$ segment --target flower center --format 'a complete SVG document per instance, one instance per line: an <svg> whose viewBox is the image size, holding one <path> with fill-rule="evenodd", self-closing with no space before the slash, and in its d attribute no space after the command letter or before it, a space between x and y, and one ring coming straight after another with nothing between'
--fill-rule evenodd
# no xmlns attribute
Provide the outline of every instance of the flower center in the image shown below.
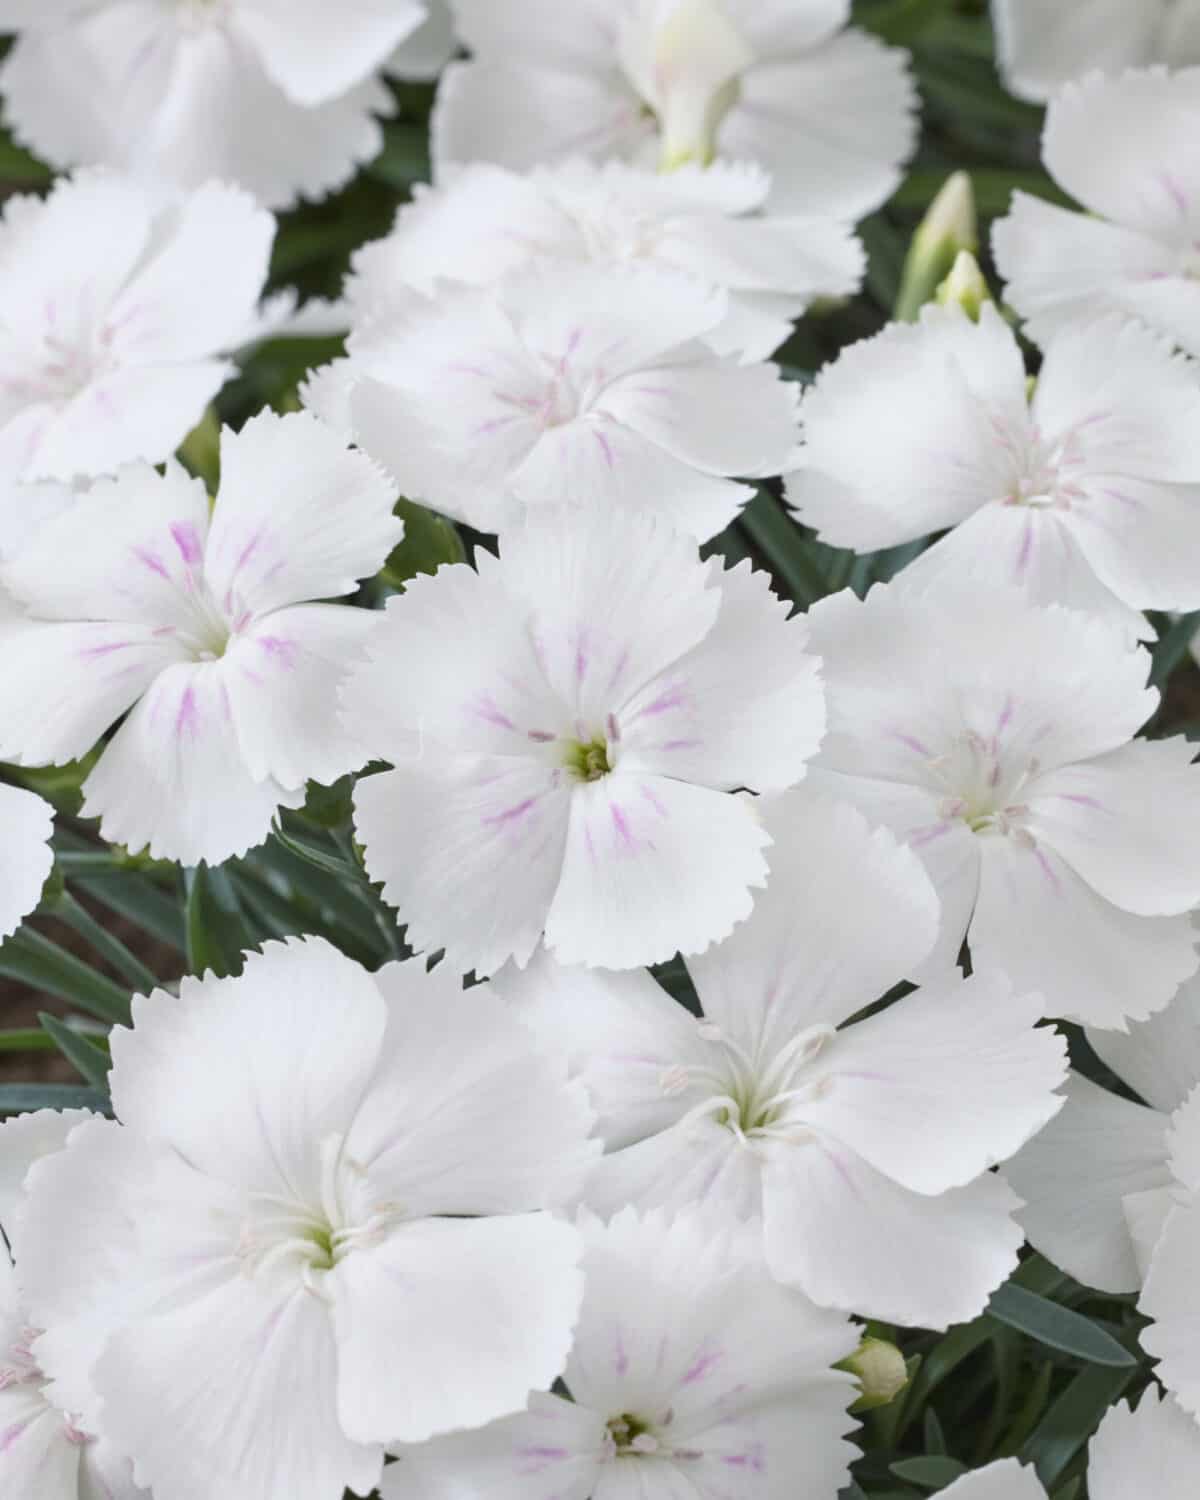
<svg viewBox="0 0 1200 1500"><path fill-rule="evenodd" d="M743 1142L768 1139L803 1140L808 1133L803 1118L804 1101L818 1099L828 1086L828 1075L815 1073L811 1065L837 1035L835 1027L821 1023L803 1030L772 1056L753 1055L711 1022L700 1022L700 1035L714 1046L711 1066L679 1064L664 1071L659 1081L662 1092L671 1097L699 1084L708 1094L685 1118L707 1118L728 1129Z"/></svg>
<svg viewBox="0 0 1200 1500"><path fill-rule="evenodd" d="M986 738L974 730L967 730L958 737L947 754L929 761L928 766L946 793L939 805L939 813L944 820L961 820L976 834L1026 833L1018 825L1029 813L1028 805L1020 800L1021 794L1041 769L1036 757L1014 759L1003 755L998 736Z"/></svg>
<svg viewBox="0 0 1200 1500"><path fill-rule="evenodd" d="M1012 477L1000 501L1004 505L1066 510L1087 496L1079 483L1087 467L1078 428L1054 439L1047 439L1033 422L1026 431L1014 436L1001 423L995 423L997 436L1012 460Z"/></svg>
<svg viewBox="0 0 1200 1500"><path fill-rule="evenodd" d="M580 781L589 782L597 781L612 771L607 741L604 736L596 735L590 741L572 740L565 741L564 763L569 772Z"/></svg>

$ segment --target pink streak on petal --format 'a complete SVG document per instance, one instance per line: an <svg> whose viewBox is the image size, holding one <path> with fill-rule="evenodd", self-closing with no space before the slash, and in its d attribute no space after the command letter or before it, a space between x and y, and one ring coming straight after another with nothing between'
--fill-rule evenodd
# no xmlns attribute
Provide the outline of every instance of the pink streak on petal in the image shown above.
<svg viewBox="0 0 1200 1500"><path fill-rule="evenodd" d="M915 753L927 759L932 757L932 752L919 739L899 731L890 729L885 732L889 737L904 745Z"/></svg>
<svg viewBox="0 0 1200 1500"><path fill-rule="evenodd" d="M948 833L954 825L949 821L918 830L908 836L907 841L909 847L915 848L923 847Z"/></svg>
<svg viewBox="0 0 1200 1500"><path fill-rule="evenodd" d="M538 802L538 796L532 796L500 813L485 817L482 821L485 826L500 827L518 821L526 816Z"/></svg>
<svg viewBox="0 0 1200 1500"><path fill-rule="evenodd" d="M700 1356L683 1376L681 1383L685 1386L696 1383L706 1378L716 1369L723 1359L723 1351L713 1351Z"/></svg>
<svg viewBox="0 0 1200 1500"><path fill-rule="evenodd" d="M169 530L184 563L190 566L198 564L201 560L202 554L200 540L195 527L190 523L176 523L171 523Z"/></svg>
<svg viewBox="0 0 1200 1500"><path fill-rule="evenodd" d="M1059 793L1054 795L1060 800L1064 800L1097 811L1106 811L1105 805L1097 799L1091 796L1083 794L1069 794Z"/></svg>
<svg viewBox="0 0 1200 1500"><path fill-rule="evenodd" d="M129 641L123 641L102 645L84 648L79 654L85 658L101 658L130 648L133 643Z"/></svg>
<svg viewBox="0 0 1200 1500"><path fill-rule="evenodd" d="M148 569L164 579L169 580L170 575L160 559L147 549L134 547L133 552L140 562Z"/></svg>
<svg viewBox="0 0 1200 1500"><path fill-rule="evenodd" d="M602 452L607 466L611 471L615 466L615 455L611 443L605 434L593 428L593 435Z"/></svg>
<svg viewBox="0 0 1200 1500"><path fill-rule="evenodd" d="M1056 892L1061 890L1059 879L1053 868L1049 863L1044 853L1039 849L1035 849L1034 854L1045 876Z"/></svg>
<svg viewBox="0 0 1200 1500"><path fill-rule="evenodd" d="M263 652L267 655L283 670L293 670L296 664L297 654L296 643L290 639L273 636L261 636L257 638L257 643Z"/></svg>
<svg viewBox="0 0 1200 1500"><path fill-rule="evenodd" d="M634 840L630 826L623 810L620 806L614 803L610 805L610 815L619 840L627 848L631 850L634 846Z"/></svg>
<svg viewBox="0 0 1200 1500"><path fill-rule="evenodd" d="M640 788L642 797L646 800L658 815L664 819L669 817L668 811L651 787L644 785Z"/></svg>
<svg viewBox="0 0 1200 1500"><path fill-rule="evenodd" d="M193 687L189 685L185 690L180 702L175 721L175 732L177 737L181 737L187 731L194 736L198 728L199 718Z"/></svg>
<svg viewBox="0 0 1200 1500"><path fill-rule="evenodd" d="M1033 523L1027 519L1015 568L1015 575L1018 580L1023 580L1027 572L1032 555L1033 545Z"/></svg>

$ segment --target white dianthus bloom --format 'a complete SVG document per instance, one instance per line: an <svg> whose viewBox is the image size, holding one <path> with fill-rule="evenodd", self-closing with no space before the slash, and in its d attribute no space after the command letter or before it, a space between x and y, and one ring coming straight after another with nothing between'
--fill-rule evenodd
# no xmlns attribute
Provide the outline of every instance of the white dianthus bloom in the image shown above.
<svg viewBox="0 0 1200 1500"><path fill-rule="evenodd" d="M1200 131L1200 67L1172 74L1159 66L1111 78L1095 75L1065 89L1049 107L1042 151L1048 172L1087 212L1075 212L1018 191L1009 215L993 226L993 247L997 266L1007 282L1006 299L1027 322L1031 335L1042 345L1064 327L1108 313L1135 318L1164 334L1190 353L1200 355L1200 165L1178 146Z"/></svg>
<svg viewBox="0 0 1200 1500"><path fill-rule="evenodd" d="M1153 1321L1141 1334L1142 1347L1157 1363L1156 1374L1191 1416L1200 1420L1200 1305L1196 1297L1195 1270L1200 1252L1200 1083L1171 1117L1166 1139L1169 1183L1139 1196L1130 1227L1140 1245L1151 1246L1138 1310Z"/></svg>
<svg viewBox="0 0 1200 1500"><path fill-rule="evenodd" d="M300 195L317 196L345 183L383 144L377 115L392 113L392 98L378 74L395 48L427 19L427 6L416 0L292 0L77 0L0 0L0 30L18 32L18 40L0 69L0 87L8 121L20 141L58 167L92 163L120 166L188 187L215 177L239 183L271 207L286 207Z"/></svg>
<svg viewBox="0 0 1200 1500"><path fill-rule="evenodd" d="M340 1500L345 1488L365 1497L380 1481L383 1443L412 1442L516 1412L564 1369L583 1291L578 1230L546 1211L576 1184L591 1155L586 1097L485 988L466 992L446 968L391 964L374 976L318 939L267 945L237 979L183 979L178 998L162 990L134 1000L133 1028L113 1031L112 1099L118 1120L77 1127L65 1152L38 1162L28 1178L17 1270L33 1322L45 1331L31 1346L56 1400L89 1422L94 1411L157 1499Z"/></svg>
<svg viewBox="0 0 1200 1500"><path fill-rule="evenodd" d="M439 281L452 280L483 286L537 263L645 264L690 275L730 292L728 317L705 338L718 352L767 359L791 333L792 323L816 298L851 296L861 284L865 263L862 247L847 226L833 219L764 213L770 178L757 168L719 164L705 170L689 167L667 175L618 162L574 161L522 175L489 164L467 167L442 188L427 190L401 209L391 235L356 252L347 291L359 320L405 309L414 290L432 297Z"/></svg>
<svg viewBox="0 0 1200 1500"><path fill-rule="evenodd" d="M1089 1447L1088 1492L1093 1500L1127 1500L1144 1496L1159 1500L1192 1500L1200 1459L1200 1430L1169 1397L1161 1398L1153 1386L1144 1393L1135 1412L1125 1402L1108 1410ZM939 1493L947 1500L1047 1500L1047 1492L1033 1470L1010 1457L958 1478Z"/></svg>
<svg viewBox="0 0 1200 1500"><path fill-rule="evenodd" d="M158 464L171 455L236 368L225 356L244 342L257 320L275 229L274 218L240 190L212 182L190 194L154 189L117 174L95 169L61 181L45 200L22 196L8 200L0 224L0 482L70 481L107 474L136 459Z"/></svg>
<svg viewBox="0 0 1200 1500"><path fill-rule="evenodd" d="M346 594L379 568L404 530L392 516L393 492L375 466L310 416L263 414L222 439L222 484L212 511L203 483L172 463L163 476L146 465L128 467L43 528L0 568L0 584L22 610L0 621L5 667L0 679L0 756L19 765L42 766L80 759L122 715L127 715L84 783L84 816L99 816L105 839L188 864L221 862L265 839L277 807L302 804L308 779L328 783L363 764L358 748L329 721L338 685L380 617L371 611L312 601Z"/></svg>
<svg viewBox="0 0 1200 1500"><path fill-rule="evenodd" d="M977 323L958 307L928 307L917 325L893 324L877 337L852 346L823 371L804 397L802 468L789 478L788 499L825 543L864 552L901 544L946 528L955 528L906 571L906 584L948 575L1019 586L1037 605L1056 603L1105 616L1145 639L1154 635L1141 610L1195 610L1200 601L1200 377L1196 364L1173 352L1170 342L1139 325L1106 319L1069 330L1051 340L1031 400L1018 340L992 304L986 304Z"/></svg>
<svg viewBox="0 0 1200 1500"><path fill-rule="evenodd" d="M999 65L1009 90L1028 101L1046 102L1064 85L1097 70L1108 74L1159 61L1178 67L1200 61L1200 0L1047 0L991 0Z"/></svg>
<svg viewBox="0 0 1200 1500"><path fill-rule="evenodd" d="M858 1454L845 1435L855 1426L846 1409L857 1393L852 1378L830 1367L853 1352L858 1335L845 1317L816 1309L801 1295L774 1285L741 1236L721 1230L694 1209L672 1218L626 1210L607 1225L583 1215L585 1291L577 1337L562 1380L570 1397L534 1393L525 1412L470 1433L456 1434L397 1452L398 1462L384 1471L383 1500L454 1500L469 1495L504 1500L670 1500L702 1495L731 1500L833 1500L849 1478L849 1464Z"/></svg>
<svg viewBox="0 0 1200 1500"><path fill-rule="evenodd" d="M1005 1175L1026 1204L1019 1217L1034 1247L1084 1285L1117 1295L1139 1291L1169 1211L1183 1190L1170 1169L1172 1117L1200 1084L1200 979L1185 984L1167 1008L1145 1021L1131 1024L1127 1033L1088 1030L1088 1041L1103 1063L1144 1102L1133 1102L1073 1072L1068 1080L1066 1104L1059 1115L1006 1166Z"/></svg>
<svg viewBox="0 0 1200 1500"><path fill-rule="evenodd" d="M564 1056L590 1092L607 1154L588 1177L583 1201L600 1213L613 1213L626 1204L673 1209L698 1200L729 1222L760 1219L766 1262L773 1275L821 1304L914 1326L940 1328L975 1317L1015 1266L1023 1236L1012 1216L1020 1201L990 1168L1022 1146L1062 1105L1054 1091L1066 1076L1065 1045L1052 1031L1036 1027L1041 997L1015 995L1002 975L944 978L865 1020L851 1021L924 957L937 935L937 902L916 856L853 809L801 790L768 802L763 819L772 838L770 883L734 936L688 965L704 1014L699 1023L646 975L562 970L541 955L525 973L497 980L501 992L551 1054Z"/></svg>
<svg viewBox="0 0 1200 1500"><path fill-rule="evenodd" d="M1059 606L1033 608L1018 589L940 579L935 587L906 586L902 577L861 600L846 592L822 601L808 613L814 648L823 660L831 726L813 768L821 783L897 833L922 857L942 901L942 933L924 974L954 963L966 937L975 969L1005 972L1019 991L1039 991L1049 1014L1117 1030L1162 1008L1199 965L1188 912L1200 902L1200 767L1192 766L1194 747L1184 739L1134 739L1160 698L1146 683L1150 657L1118 628Z"/></svg>
<svg viewBox="0 0 1200 1500"><path fill-rule="evenodd" d="M521 170L574 156L630 159L656 168L711 163L716 156L758 163L773 175L773 207L849 219L864 216L891 196L916 140L915 95L904 54L847 25L850 0L798 0L783 6L772 0L454 0L461 35L474 57L445 71L433 119L434 160L443 178L456 166L483 159Z"/></svg>
<svg viewBox="0 0 1200 1500"><path fill-rule="evenodd" d="M463 564L412 581L389 605L367 657L343 690L345 724L371 754L391 761L396 769L359 781L355 796L357 829L372 878L382 882L417 950L444 948L455 967L489 974L510 958L526 963L544 934L562 961L624 968L696 952L725 936L751 909L751 889L765 883L767 835L744 788L767 793L799 782L824 730L818 662L806 653L807 627L746 563L728 571L699 559L693 543L644 518L621 522L595 513L545 515L506 535L500 560L477 550L475 571Z"/></svg>
<svg viewBox="0 0 1200 1500"><path fill-rule="evenodd" d="M25 789L0 784L0 935L0 939L10 936L39 903L45 883L52 871L55 856L49 842L53 831L53 809L43 798ZM4 628L0 622L0 639Z"/></svg>
<svg viewBox="0 0 1200 1500"><path fill-rule="evenodd" d="M94 1118L88 1111L42 1111L0 1123L0 1314L0 1493L15 1500L147 1500L146 1492L134 1485L131 1466L94 1427L81 1425L79 1416L55 1405L32 1347L40 1332L30 1326L19 1288L19 1264L22 1257L20 1223L24 1181L35 1160L62 1149L75 1126Z"/></svg>
<svg viewBox="0 0 1200 1500"><path fill-rule="evenodd" d="M405 494L484 532L504 531L530 509L569 504L591 509L621 530L638 512L655 511L680 531L705 541L729 524L754 490L733 478L762 478L782 473L795 459L799 389L772 364L746 364L718 355L701 341L726 321L726 294L674 273L584 266L535 269L489 288L463 288L357 330L348 341L349 360L331 368L346 383L350 431L359 445L385 466ZM322 400L319 378L306 399L336 426L339 419Z"/></svg>

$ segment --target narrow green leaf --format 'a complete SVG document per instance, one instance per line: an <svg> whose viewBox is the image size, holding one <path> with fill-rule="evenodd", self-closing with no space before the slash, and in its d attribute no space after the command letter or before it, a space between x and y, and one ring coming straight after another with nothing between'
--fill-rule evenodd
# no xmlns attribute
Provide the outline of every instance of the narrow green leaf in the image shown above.
<svg viewBox="0 0 1200 1500"><path fill-rule="evenodd" d="M950 1457L936 1455L900 1460L890 1465L890 1472L898 1478L931 1490L938 1490L953 1482L967 1472L964 1464Z"/></svg>
<svg viewBox="0 0 1200 1500"><path fill-rule="evenodd" d="M28 985L34 989L66 1000L79 1009L108 1022L127 1023L130 1017L130 992L96 971L30 927L25 926L0 945L0 975Z"/></svg>
<svg viewBox="0 0 1200 1500"><path fill-rule="evenodd" d="M11 1116L46 1109L55 1110L85 1108L111 1114L111 1105L106 1095L92 1088L75 1085L36 1083L0 1085L0 1116Z"/></svg>
<svg viewBox="0 0 1200 1500"><path fill-rule="evenodd" d="M887 4L875 7L863 16L862 25L892 45L909 46L919 39L923 33L953 7L954 0L890 0Z"/></svg>
<svg viewBox="0 0 1200 1500"><path fill-rule="evenodd" d="M87 1038L47 1013L39 1013L39 1020L41 1025L60 1051L92 1087L104 1094L108 1093L108 1076L111 1066L111 1059L108 1053Z"/></svg>
<svg viewBox="0 0 1200 1500"><path fill-rule="evenodd" d="M389 556L380 576L383 582L398 589L417 575L436 573L441 566L465 562L466 552L457 529L449 520L415 503L401 499L394 511L404 521L405 531L403 539Z"/></svg>
<svg viewBox="0 0 1200 1500"><path fill-rule="evenodd" d="M1015 1455L1026 1441L1045 1412L1049 1399L1055 1367L1052 1361L1046 1360L1038 1369L1010 1426L992 1457L1004 1457Z"/></svg>
<svg viewBox="0 0 1200 1500"><path fill-rule="evenodd" d="M943 1429L936 1411L932 1407L928 1407L924 1414L923 1427L924 1444L927 1456L944 1456L947 1452L947 1446Z"/></svg>
<svg viewBox="0 0 1200 1500"><path fill-rule="evenodd" d="M827 579L810 555L805 534L776 499L766 489L760 489L740 515L739 523L764 556L778 584L788 597L803 609L830 593Z"/></svg>
<svg viewBox="0 0 1200 1500"><path fill-rule="evenodd" d="M40 1028L15 1028L0 1031L0 1054L10 1054L51 1051L55 1050L53 1042Z"/></svg>
<svg viewBox="0 0 1200 1500"><path fill-rule="evenodd" d="M1163 688L1178 665L1187 657L1192 640L1200 630L1200 612L1192 612L1182 616L1171 624L1152 649L1152 665L1149 684L1154 687Z"/></svg>
<svg viewBox="0 0 1200 1500"><path fill-rule="evenodd" d="M1045 1345L1093 1364L1116 1368L1136 1367L1137 1359L1110 1335L1082 1315L1023 1288L1009 1283L995 1292L989 1302L987 1315L996 1321L1025 1334Z"/></svg>
<svg viewBox="0 0 1200 1500"><path fill-rule="evenodd" d="M241 974L245 950L248 941L237 895L225 871L201 865L186 872L187 902L187 955L190 972L201 976L210 971L219 977Z"/></svg>
<svg viewBox="0 0 1200 1500"><path fill-rule="evenodd" d="M1135 1370L1093 1366L1080 1372L1049 1410L1020 1452L1022 1460L1034 1465L1042 1482L1049 1488L1055 1484L1072 1460L1089 1441L1109 1407L1116 1402L1135 1377Z"/></svg>
<svg viewBox="0 0 1200 1500"><path fill-rule="evenodd" d="M158 980L154 973L112 933L65 890L49 909L55 917L67 923L88 942L95 952L110 963L135 992L148 994L158 986Z"/></svg>

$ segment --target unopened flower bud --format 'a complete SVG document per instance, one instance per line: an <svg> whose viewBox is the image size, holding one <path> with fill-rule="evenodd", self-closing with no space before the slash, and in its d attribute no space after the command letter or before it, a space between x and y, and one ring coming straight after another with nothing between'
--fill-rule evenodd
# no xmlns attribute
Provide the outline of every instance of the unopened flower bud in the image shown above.
<svg viewBox="0 0 1200 1500"><path fill-rule="evenodd" d="M896 1346L882 1339L869 1336L862 1339L857 1351L835 1367L853 1374L859 1384L861 1393L850 1409L852 1413L857 1414L888 1405L901 1394L907 1385L909 1377L904 1356Z"/></svg>
<svg viewBox="0 0 1200 1500"><path fill-rule="evenodd" d="M951 175L938 193L914 235L904 268L896 309L896 319L915 322L922 306L931 301L940 285L951 273L961 251L973 253L978 249L978 224L972 183L968 173L960 171Z"/></svg>
<svg viewBox="0 0 1200 1500"><path fill-rule="evenodd" d="M984 303L992 300L986 280L974 255L968 251L960 251L949 275L938 287L935 294L935 301L941 306L958 305L974 321L978 322Z"/></svg>

